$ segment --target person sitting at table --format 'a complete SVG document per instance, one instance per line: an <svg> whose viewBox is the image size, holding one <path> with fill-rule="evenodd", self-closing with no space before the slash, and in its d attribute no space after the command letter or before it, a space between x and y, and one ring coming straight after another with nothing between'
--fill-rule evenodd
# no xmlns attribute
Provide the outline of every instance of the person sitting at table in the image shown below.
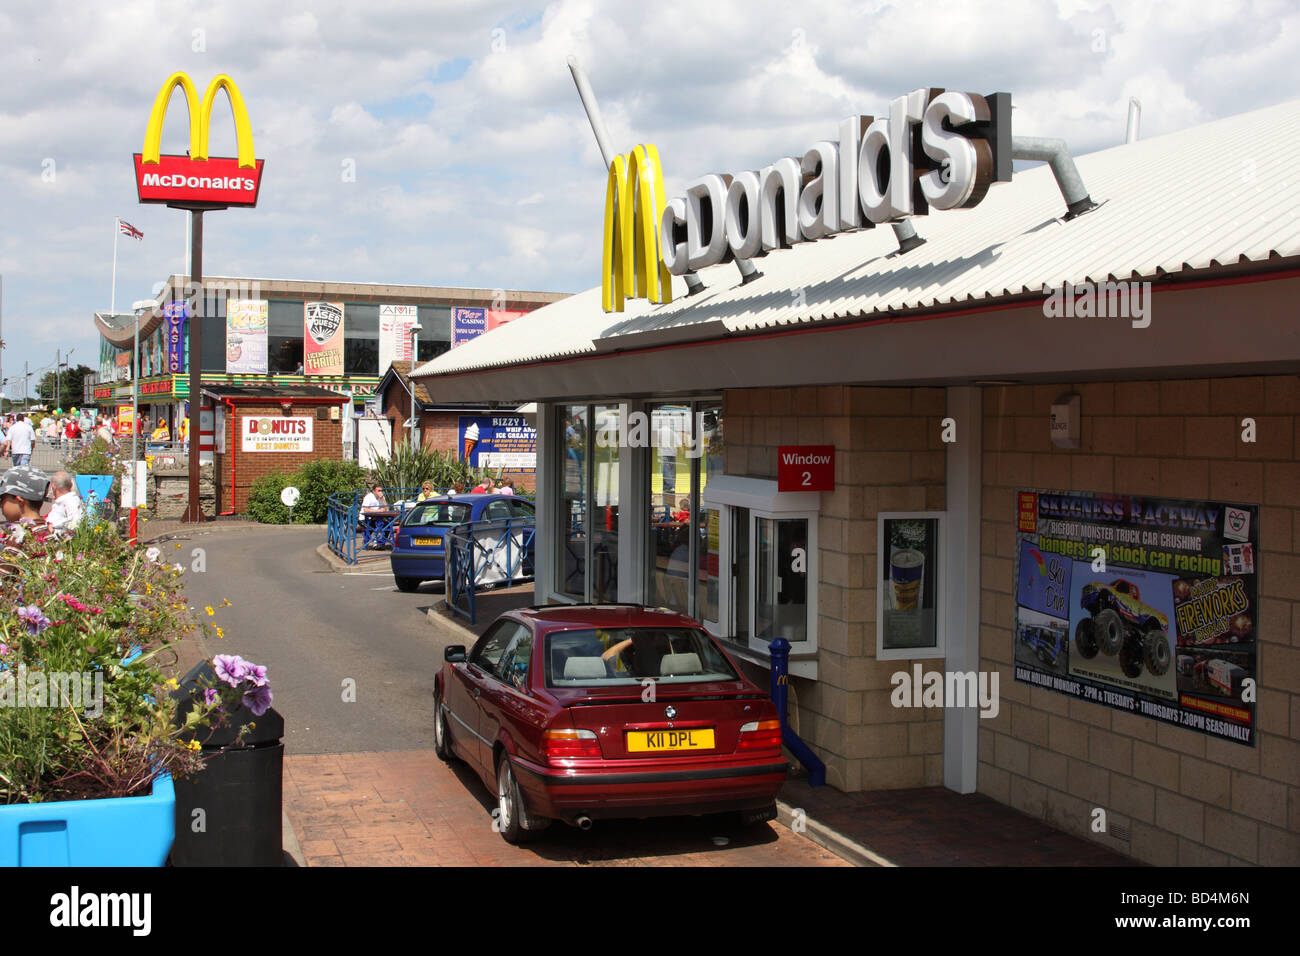
<svg viewBox="0 0 1300 956"><path fill-rule="evenodd" d="M682 497L679 502L679 510L672 513L672 520L681 523L685 523L689 521L690 513L690 498Z"/></svg>
<svg viewBox="0 0 1300 956"><path fill-rule="evenodd" d="M388 506L381 483L375 483L370 492L363 498L361 513L364 523L364 530L366 542L365 549L382 548L382 544L374 540L380 533L383 520L382 513L388 510Z"/></svg>
<svg viewBox="0 0 1300 956"><path fill-rule="evenodd" d="M431 480L425 480L421 486L421 490L417 498L417 502L422 502L437 497L437 492L435 491L434 484Z"/></svg>

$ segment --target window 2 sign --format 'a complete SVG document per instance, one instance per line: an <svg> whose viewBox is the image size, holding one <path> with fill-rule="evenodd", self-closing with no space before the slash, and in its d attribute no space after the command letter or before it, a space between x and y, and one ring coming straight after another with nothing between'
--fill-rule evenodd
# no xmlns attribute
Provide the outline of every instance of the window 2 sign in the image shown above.
<svg viewBox="0 0 1300 956"><path fill-rule="evenodd" d="M778 446L778 491L834 491L835 445L811 445L807 446Z"/></svg>

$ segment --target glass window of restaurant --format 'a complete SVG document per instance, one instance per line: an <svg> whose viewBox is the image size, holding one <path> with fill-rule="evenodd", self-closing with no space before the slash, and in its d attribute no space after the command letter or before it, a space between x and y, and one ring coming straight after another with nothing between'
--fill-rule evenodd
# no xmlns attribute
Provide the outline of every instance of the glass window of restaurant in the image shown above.
<svg viewBox="0 0 1300 956"><path fill-rule="evenodd" d="M649 490L649 533L646 538L646 604L671 608L702 619L716 619L718 608L717 566L718 552L716 537L720 530L717 511L704 512L700 495L710 479L723 471L723 428L721 403L715 400L653 404L646 409L649 424L646 486Z"/></svg>
<svg viewBox="0 0 1300 956"><path fill-rule="evenodd" d="M618 546L620 494L618 479L620 450L618 444L595 440L597 434L617 434L621 411L618 405L561 405L557 416L558 446L561 450L558 513L560 533L556 541L557 593L577 601L609 604L618 600Z"/></svg>

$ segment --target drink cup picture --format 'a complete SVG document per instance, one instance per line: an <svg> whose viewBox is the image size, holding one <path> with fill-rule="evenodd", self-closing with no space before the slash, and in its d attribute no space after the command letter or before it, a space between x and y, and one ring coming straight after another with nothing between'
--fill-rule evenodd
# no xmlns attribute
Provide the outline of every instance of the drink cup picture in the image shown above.
<svg viewBox="0 0 1300 956"><path fill-rule="evenodd" d="M895 610L906 611L913 611L917 609L923 581L924 563L924 553L915 549L894 547L891 556L891 583Z"/></svg>

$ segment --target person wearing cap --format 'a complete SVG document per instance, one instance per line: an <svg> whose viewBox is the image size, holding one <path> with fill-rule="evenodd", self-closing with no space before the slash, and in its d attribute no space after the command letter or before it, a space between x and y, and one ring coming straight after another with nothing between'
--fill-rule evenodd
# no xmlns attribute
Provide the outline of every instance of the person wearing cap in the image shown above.
<svg viewBox="0 0 1300 956"><path fill-rule="evenodd" d="M0 480L0 509L6 522L43 528L46 524L41 517L40 510L46 498L49 480L45 473L28 465L22 465L9 469Z"/></svg>
<svg viewBox="0 0 1300 956"><path fill-rule="evenodd" d="M56 530L75 530L83 515L83 505L75 486L73 477L65 471L57 471L49 479L55 496L53 505L46 517L46 523Z"/></svg>

